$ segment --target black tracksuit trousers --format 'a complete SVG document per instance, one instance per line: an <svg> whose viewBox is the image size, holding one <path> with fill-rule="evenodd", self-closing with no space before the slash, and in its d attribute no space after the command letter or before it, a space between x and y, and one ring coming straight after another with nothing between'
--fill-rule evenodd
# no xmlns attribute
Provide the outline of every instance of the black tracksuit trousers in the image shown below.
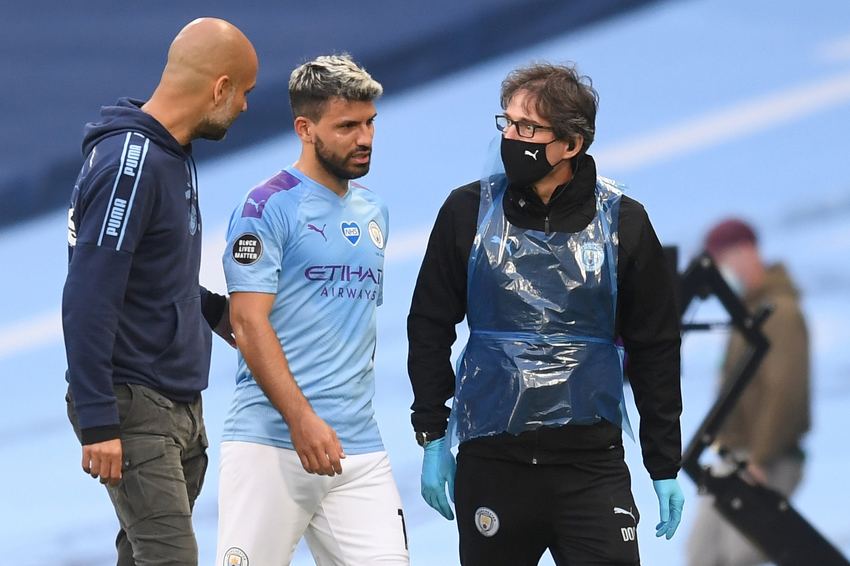
<svg viewBox="0 0 850 566"><path fill-rule="evenodd" d="M631 491L630 473L623 459L618 458L554 465L538 465L508 460L486 458L461 452L458 457L454 495L460 541L460 557L462 566L535 566L548 548L558 566L639 566L637 525L639 516Z"/></svg>

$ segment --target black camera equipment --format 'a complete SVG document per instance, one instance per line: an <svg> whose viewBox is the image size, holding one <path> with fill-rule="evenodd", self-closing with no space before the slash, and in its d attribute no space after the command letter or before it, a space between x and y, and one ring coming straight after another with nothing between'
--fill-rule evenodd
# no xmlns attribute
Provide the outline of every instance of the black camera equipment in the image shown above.
<svg viewBox="0 0 850 566"><path fill-rule="evenodd" d="M765 304L752 314L724 280L710 256L704 253L694 259L678 278L677 301L681 318L694 298L705 299L714 294L732 318L730 324L744 336L748 345L744 354L734 367L733 373L683 454L682 469L694 480L701 494L712 494L715 499L714 505L727 520L779 566L850 566L846 558L792 507L786 498L774 490L757 482L745 471L747 461L736 461L734 472L719 476L708 466L700 465L699 460L704 450L713 444L722 424L739 399L758 368L770 345L762 331L762 326L773 310L773 305ZM683 323L682 332L715 328L717 323ZM676 248L666 248L668 260L676 274ZM729 458L721 446L720 453Z"/></svg>

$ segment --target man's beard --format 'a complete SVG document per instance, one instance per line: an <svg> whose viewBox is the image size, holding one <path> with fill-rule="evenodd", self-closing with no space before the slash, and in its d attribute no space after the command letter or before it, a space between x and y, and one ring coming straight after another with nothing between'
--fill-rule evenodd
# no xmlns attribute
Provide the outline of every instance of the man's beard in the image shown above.
<svg viewBox="0 0 850 566"><path fill-rule="evenodd" d="M230 116L226 114L231 106L236 93L235 87L230 93L220 109L220 114L204 117L196 127L194 132L193 139L205 139L213 141L220 141L224 139L229 128L238 116Z"/></svg>
<svg viewBox="0 0 850 566"><path fill-rule="evenodd" d="M350 162L351 157L356 153L371 152L369 148L364 146L359 146L345 156L340 156L329 151L320 138L316 137L314 144L315 152L317 159L326 171L336 178L341 179L355 179L366 175L369 171L371 160L363 164Z"/></svg>
<svg viewBox="0 0 850 566"><path fill-rule="evenodd" d="M224 139L229 128L233 121L225 123L217 123L208 118L204 118L198 125L195 130L194 139L205 139L213 141L220 141Z"/></svg>

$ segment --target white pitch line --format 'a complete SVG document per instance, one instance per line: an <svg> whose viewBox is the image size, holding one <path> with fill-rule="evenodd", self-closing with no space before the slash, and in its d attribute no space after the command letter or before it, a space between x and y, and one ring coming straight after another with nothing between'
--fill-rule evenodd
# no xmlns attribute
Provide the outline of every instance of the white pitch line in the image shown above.
<svg viewBox="0 0 850 566"><path fill-rule="evenodd" d="M0 328L0 360L8 356L16 355L42 347L51 345L62 340L61 312L57 310L51 313L46 313ZM387 262L399 262L423 254L428 240L429 230L401 233L396 237L390 237L387 248ZM220 264L220 251L213 246L213 241L220 246L224 228L214 231L210 243L205 236L204 245L205 250L201 268L202 282L209 288L221 293L225 287L223 275Z"/></svg>
<svg viewBox="0 0 850 566"><path fill-rule="evenodd" d="M773 127L777 125L798 120L806 116L846 102L850 99L850 72L826 79L737 104L702 117L607 147L602 147L594 155L598 163L604 163L606 168L624 170L642 167Z"/></svg>
<svg viewBox="0 0 850 566"><path fill-rule="evenodd" d="M42 314L8 326L0 329L0 359L15 354L19 354L25 351L47 345L62 339L61 313L58 311Z"/></svg>
<svg viewBox="0 0 850 566"><path fill-rule="evenodd" d="M823 80L779 92L760 98L744 102L699 118L605 148L595 154L596 159L610 169L626 169L644 166L795 120L850 100L850 72ZM57 312L44 314L0 328L0 358L48 345L62 339L61 314ZM423 252L429 232L419 231L391 236L387 251L387 261L402 261ZM214 260L207 259L208 266Z"/></svg>

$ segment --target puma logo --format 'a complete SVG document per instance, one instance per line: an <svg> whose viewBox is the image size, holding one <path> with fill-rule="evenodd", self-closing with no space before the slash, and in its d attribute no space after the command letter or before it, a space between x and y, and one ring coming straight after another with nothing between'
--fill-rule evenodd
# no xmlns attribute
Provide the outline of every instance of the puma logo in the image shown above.
<svg viewBox="0 0 850 566"><path fill-rule="evenodd" d="M613 510L614 514L622 514L630 516L633 520L634 521L636 522L635 515L631 512L619 507L614 507Z"/></svg>
<svg viewBox="0 0 850 566"><path fill-rule="evenodd" d="M248 197L247 202L249 204L253 205L258 213L260 212L260 206L264 204L266 201L266 199L261 200L259 203L255 201L252 197Z"/></svg>
<svg viewBox="0 0 850 566"><path fill-rule="evenodd" d="M529 150L525 150L524 154L529 156L533 158L536 162L537 158L537 154L539 153L539 148L537 151L536 149L533 153Z"/></svg>
<svg viewBox="0 0 850 566"><path fill-rule="evenodd" d="M316 232L322 235L326 242L327 238L324 232L325 228L326 228L326 224L323 224L323 225L322 229L318 229L315 225L309 224L307 226L308 230L311 230Z"/></svg>

